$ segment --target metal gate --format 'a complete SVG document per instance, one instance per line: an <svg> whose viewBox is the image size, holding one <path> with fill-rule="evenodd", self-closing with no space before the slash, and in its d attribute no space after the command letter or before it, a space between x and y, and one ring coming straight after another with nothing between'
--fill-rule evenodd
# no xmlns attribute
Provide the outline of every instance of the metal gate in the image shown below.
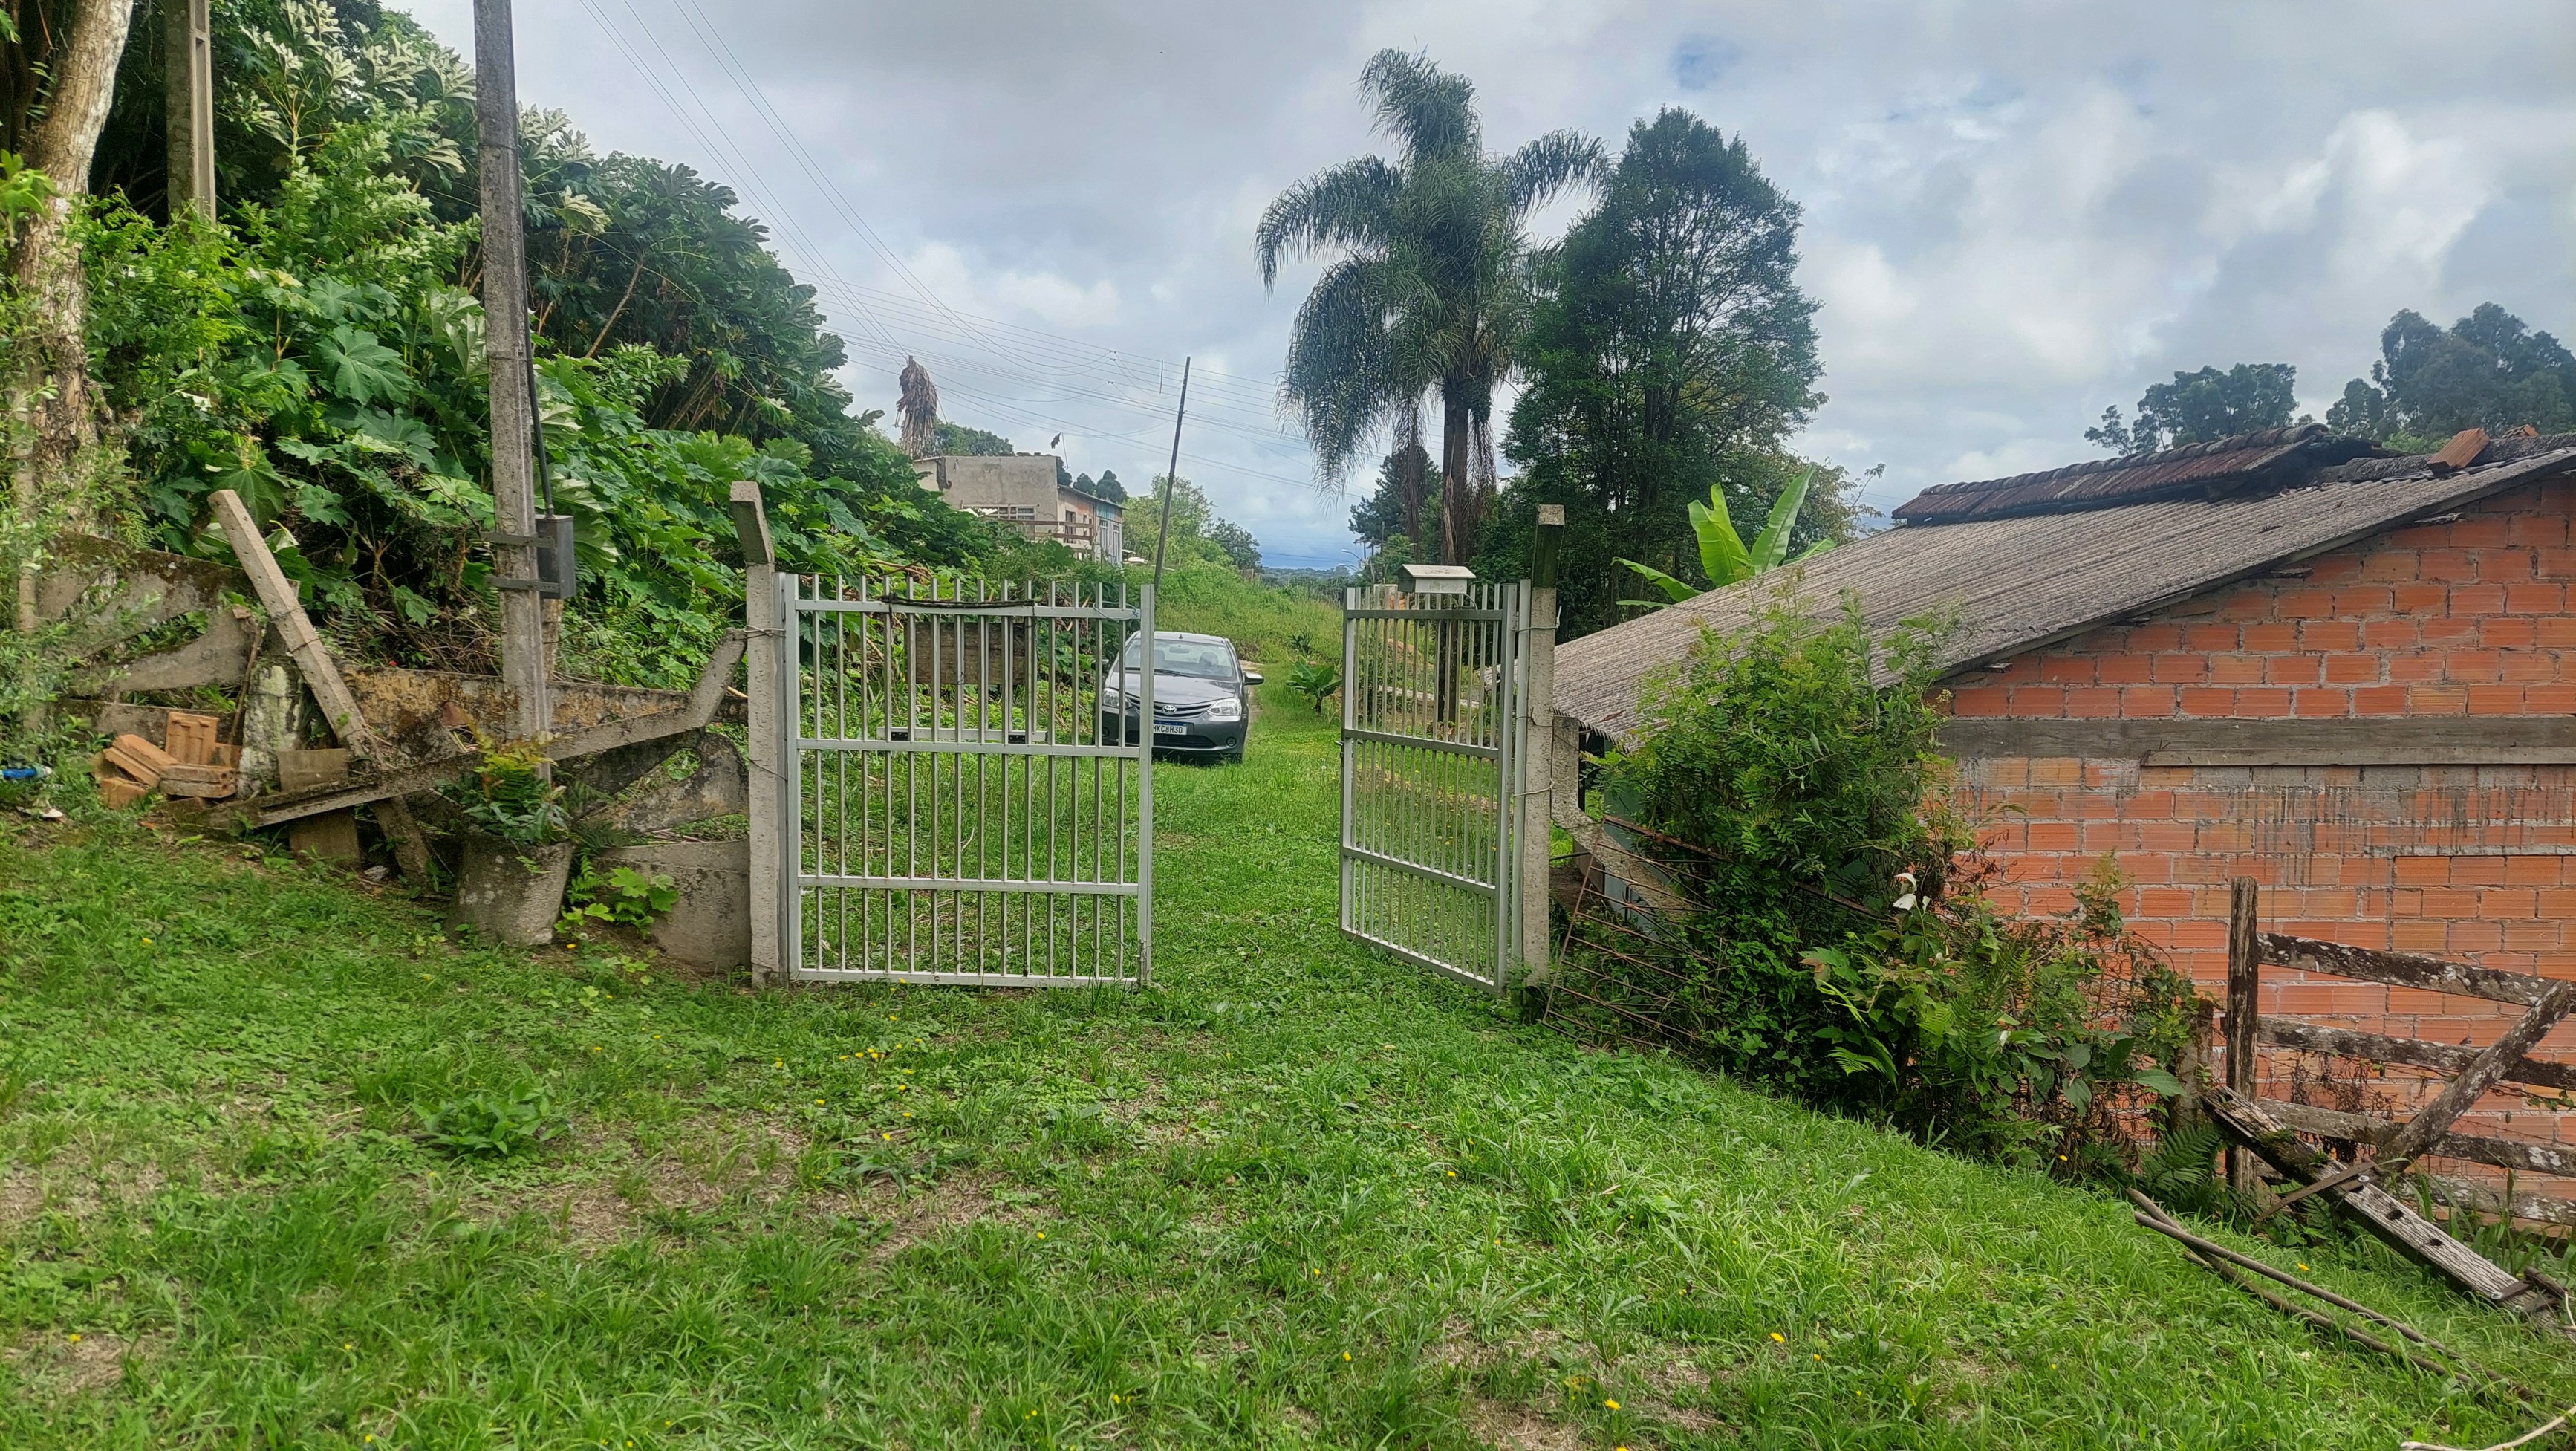
<svg viewBox="0 0 2576 1451"><path fill-rule="evenodd" d="M939 587L901 578L877 581L782 575L781 679L787 780L783 956L794 979L1023 986L1145 983L1151 978L1152 730L1151 670L1135 671L1122 694L1107 678L1130 644L1153 633L1152 590L1116 586Z"/></svg>
<svg viewBox="0 0 2576 1451"><path fill-rule="evenodd" d="M1514 791L1526 735L1520 696L1525 682L1526 591L1518 584L1472 583L1456 594L1407 593L1384 585L1346 591L1342 751L1341 926L1348 935L1500 994L1518 946L1519 813Z"/></svg>

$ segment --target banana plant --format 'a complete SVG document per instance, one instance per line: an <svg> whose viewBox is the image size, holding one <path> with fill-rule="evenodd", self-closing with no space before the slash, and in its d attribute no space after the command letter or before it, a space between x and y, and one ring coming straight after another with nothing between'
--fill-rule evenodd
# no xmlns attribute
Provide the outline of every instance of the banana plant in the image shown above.
<svg viewBox="0 0 2576 1451"><path fill-rule="evenodd" d="M1788 562L1789 536L1809 490L1814 469L1803 470L1778 496L1762 531L1748 548L1733 524L1721 484L1712 484L1708 503L1689 501L1688 512L1704 571L1714 587L1728 586ZM1687 600L1701 592L1698 588L1642 562L1622 558L1616 561L1645 579L1667 597L1661 600L1622 600L1620 604L1655 609ZM1831 547L1832 540L1818 542L1797 557L1801 562Z"/></svg>

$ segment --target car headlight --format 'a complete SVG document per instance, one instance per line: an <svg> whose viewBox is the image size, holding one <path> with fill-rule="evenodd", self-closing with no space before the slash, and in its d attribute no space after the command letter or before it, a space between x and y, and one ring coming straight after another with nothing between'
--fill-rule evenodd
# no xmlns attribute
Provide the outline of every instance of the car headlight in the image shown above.
<svg viewBox="0 0 2576 1451"><path fill-rule="evenodd" d="M1121 708L1124 698L1122 692L1114 687L1105 687L1099 692L1098 704L1103 711L1116 711Z"/></svg>
<svg viewBox="0 0 2576 1451"><path fill-rule="evenodd" d="M1241 702L1236 698L1230 697L1213 702L1206 713L1206 720L1227 722L1240 720L1242 716Z"/></svg>

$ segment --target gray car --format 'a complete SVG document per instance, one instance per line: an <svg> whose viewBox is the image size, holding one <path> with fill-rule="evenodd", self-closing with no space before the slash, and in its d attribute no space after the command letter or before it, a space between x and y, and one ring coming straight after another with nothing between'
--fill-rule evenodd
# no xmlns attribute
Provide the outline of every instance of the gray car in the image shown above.
<svg viewBox="0 0 2576 1451"><path fill-rule="evenodd" d="M1154 718L1151 729L1157 755L1233 761L1242 760L1252 708L1252 689L1264 678L1243 668L1231 640L1216 636L1178 632L1156 632L1154 643ZM1131 638L1116 670L1105 679L1100 698L1101 740L1137 743L1141 726L1137 697L1142 636Z"/></svg>

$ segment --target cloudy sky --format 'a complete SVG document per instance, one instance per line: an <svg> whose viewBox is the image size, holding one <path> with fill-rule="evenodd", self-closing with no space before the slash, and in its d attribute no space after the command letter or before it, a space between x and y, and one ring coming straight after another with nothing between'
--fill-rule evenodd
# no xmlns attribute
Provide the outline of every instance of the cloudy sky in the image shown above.
<svg viewBox="0 0 2576 1451"><path fill-rule="evenodd" d="M1856 468L1886 466L1870 500L1882 510L1927 484L2051 466L2089 455L2082 428L2174 370L2247 361L2295 363L2303 404L2318 413L2371 361L2388 315L2409 306L2446 323L2488 299L2563 337L2576 331L2576 17L2564 0L1940 0L1936 3L1675 3L1671 0L1310 0L1272 4L983 0L924 6L821 0L520 0L522 100L567 110L598 147L678 159L736 187L851 345L847 382L865 406L891 408L903 353L919 354L940 385L946 417L1062 453L1073 468L1141 482L1162 469L1181 357L1198 360L1182 470L1257 534L1275 564L1348 559L1347 500L1320 488L1301 442L1281 424L1273 382L1308 268L1264 294L1248 241L1259 212L1289 182L1377 145L1354 96L1357 70L1380 47L1419 49L1475 80L1495 147L1568 125L1617 141L1634 119L1680 105L1736 132L1804 208L1802 283L1817 300L1827 394L1802 448ZM470 54L470 0L418 0L414 13Z"/></svg>

